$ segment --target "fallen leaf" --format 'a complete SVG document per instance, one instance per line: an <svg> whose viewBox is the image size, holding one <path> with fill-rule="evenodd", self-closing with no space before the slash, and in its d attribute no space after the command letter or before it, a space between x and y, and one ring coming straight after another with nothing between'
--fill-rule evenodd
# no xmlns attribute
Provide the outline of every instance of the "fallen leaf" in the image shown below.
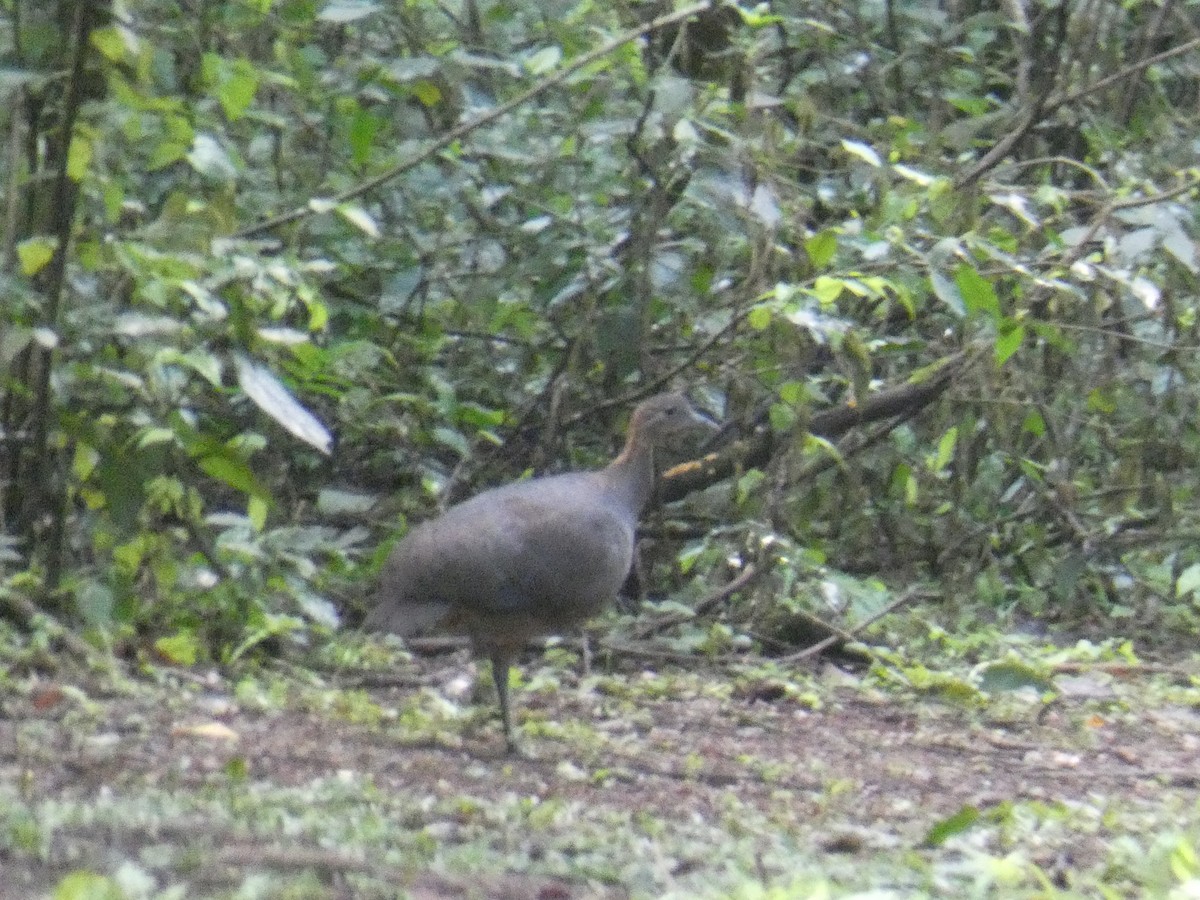
<svg viewBox="0 0 1200 900"><path fill-rule="evenodd" d="M34 689L30 698L34 709L38 711L44 711L57 705L65 699L65 694L60 685L45 685Z"/></svg>
<svg viewBox="0 0 1200 900"><path fill-rule="evenodd" d="M195 737L212 740L235 742L240 739L238 733L222 723L216 722L210 722L192 725L179 725L174 727L171 733L173 737Z"/></svg>

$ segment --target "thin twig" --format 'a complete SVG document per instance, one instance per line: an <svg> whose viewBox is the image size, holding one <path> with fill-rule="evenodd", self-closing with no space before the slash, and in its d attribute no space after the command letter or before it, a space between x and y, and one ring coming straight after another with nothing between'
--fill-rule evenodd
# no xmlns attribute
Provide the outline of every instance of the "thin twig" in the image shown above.
<svg viewBox="0 0 1200 900"><path fill-rule="evenodd" d="M1200 187L1200 179L1193 178L1179 186L1147 196L1132 198L1114 202L1109 206L1110 211L1136 208L1156 204L1190 192Z"/></svg>
<svg viewBox="0 0 1200 900"><path fill-rule="evenodd" d="M693 665L700 662L719 664L743 660L739 654L724 654L716 656L685 652L676 652L639 646L633 643L601 641L600 646L603 650L620 654L624 656L633 656L661 662L667 662L685 666Z"/></svg>
<svg viewBox="0 0 1200 900"><path fill-rule="evenodd" d="M759 574L758 568L753 565L748 565L741 573L729 582L700 601L687 613L676 613L657 617L635 630L633 635L634 639L643 639L666 629L692 620L704 614L750 584Z"/></svg>
<svg viewBox="0 0 1200 900"><path fill-rule="evenodd" d="M955 186L960 188L971 184L996 165L1013 146L1038 123L1064 106L1071 104L1158 63L1200 47L1200 38L1196 38L1157 54L1142 59L1128 65L1094 83L1065 94L1046 98L1029 109L997 144L966 172L955 179Z"/></svg>
<svg viewBox="0 0 1200 900"><path fill-rule="evenodd" d="M1101 90L1134 74L1138 73L1151 66L1200 47L1200 37L1191 40L1157 54L1139 60L1124 67L1094 83L1078 89L1068 94L1051 99L1046 106L1046 113L1055 111L1063 106L1072 104L1090 94Z"/></svg>

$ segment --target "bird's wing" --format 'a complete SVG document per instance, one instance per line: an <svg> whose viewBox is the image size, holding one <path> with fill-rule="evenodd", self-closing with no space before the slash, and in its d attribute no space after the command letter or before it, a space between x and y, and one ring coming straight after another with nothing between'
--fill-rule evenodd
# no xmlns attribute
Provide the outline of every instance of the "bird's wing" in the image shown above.
<svg viewBox="0 0 1200 900"><path fill-rule="evenodd" d="M481 577L492 585L484 600L490 609L521 611L537 616L548 610L578 605L593 607L614 598L631 565L634 527L619 511L600 503L545 502L545 496L530 497L517 495L494 507L489 527L489 553L484 554L489 572Z"/></svg>

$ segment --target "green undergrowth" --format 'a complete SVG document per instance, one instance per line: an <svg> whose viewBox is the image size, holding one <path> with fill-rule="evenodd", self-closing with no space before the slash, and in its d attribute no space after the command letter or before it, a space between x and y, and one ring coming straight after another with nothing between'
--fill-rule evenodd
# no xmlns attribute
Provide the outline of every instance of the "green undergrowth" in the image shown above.
<svg viewBox="0 0 1200 900"><path fill-rule="evenodd" d="M12 726L0 760L0 895L86 898L397 896L397 884L422 897L431 874L460 886L483 885L497 873L530 879L531 897L542 879L566 879L575 895L765 900L830 897L1189 898L1200 892L1200 797L1187 776L1196 748L1161 772L1103 778L1068 801L1055 794L1052 772L1032 794L1013 790L1002 768L957 769L980 783L985 802L954 806L939 793L939 768L983 735L1012 733L1033 766L1085 766L1109 724L1125 729L1119 751L1135 762L1159 732L1141 723L1161 719L1185 748L1200 702L1194 657L1150 665L1122 639L1057 645L1042 638L1000 632L964 640L912 620L885 623L863 639L875 662L813 669L750 656L736 663L654 666L610 658L582 676L562 648L526 656L513 686L526 759L498 756L500 738L486 664L467 670L459 657L419 661L395 646L354 637L329 643L304 661L248 663L225 674L144 667L115 685L29 673L30 649L11 646L0 661ZM822 753L812 716L833 728L853 708L875 710L881 742L900 719L912 734L937 732L945 757L908 759L901 741L876 782L850 759ZM686 716L697 705L752 742L765 711L797 721L786 746L765 741L717 754L734 768L730 778L711 768L703 722ZM298 766L337 740L340 756L292 772L287 739L266 749L253 741L264 721L272 732L297 727ZM177 723L240 731L241 744L176 737ZM1059 721L1061 744L1042 749L1032 724ZM414 684L382 688L367 683L372 673L411 677ZM106 755L133 735L146 756ZM40 710L49 683L59 684L63 696Z"/></svg>
<svg viewBox="0 0 1200 900"><path fill-rule="evenodd" d="M101 792L89 797L34 798L10 783L0 787L0 848L11 872L43 872L55 898L118 898L343 896L328 883L331 870L350 896L394 896L396 884L415 883L419 873L432 870L463 881L497 871L565 879L601 890L619 887L635 897L817 898L822 897L1193 897L1200 882L1200 809L1172 802L1156 809L1101 797L1086 805L1008 802L980 812L971 828L934 846L915 844L884 822L848 829L826 822L786 821L787 796L777 797L774 810L747 807L734 792L724 792L713 810L615 809L566 798L460 793L434 799L420 793L382 791L366 773L348 772L291 788L229 777L192 791ZM273 850L282 847L329 851L326 860L311 866L280 862ZM1095 849L1083 866L1072 862L1073 855L1083 843Z"/></svg>

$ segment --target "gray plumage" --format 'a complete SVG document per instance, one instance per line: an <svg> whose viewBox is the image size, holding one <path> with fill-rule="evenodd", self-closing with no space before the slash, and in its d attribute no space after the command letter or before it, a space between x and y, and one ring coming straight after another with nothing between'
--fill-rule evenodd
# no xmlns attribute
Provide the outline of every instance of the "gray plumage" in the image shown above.
<svg viewBox="0 0 1200 900"><path fill-rule="evenodd" d="M538 478L487 490L413 529L394 549L382 569L377 604L367 618L366 627L409 637L439 625L469 634L478 652L491 658L508 749L515 749L508 697L508 673L514 657L531 638L561 631L592 617L616 596L631 567L638 517L650 497L654 482L653 449L676 434L713 424L695 412L681 393L652 396L633 412L623 452L604 469Z"/></svg>

